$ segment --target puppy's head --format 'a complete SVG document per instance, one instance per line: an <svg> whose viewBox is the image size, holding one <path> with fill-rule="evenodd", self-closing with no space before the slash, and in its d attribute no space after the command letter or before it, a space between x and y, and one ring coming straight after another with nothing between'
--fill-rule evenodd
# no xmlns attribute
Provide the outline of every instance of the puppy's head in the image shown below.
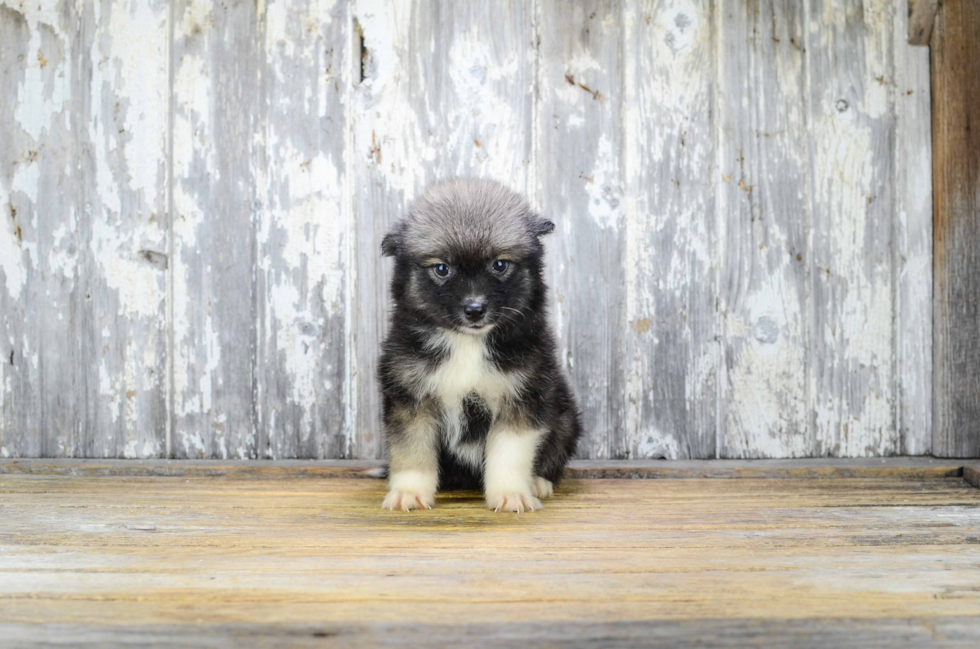
<svg viewBox="0 0 980 649"><path fill-rule="evenodd" d="M430 187L411 207L409 213L382 241L383 254L397 258L392 292L398 306L411 309L442 327L473 334L482 334L497 326L527 318L543 299L542 263L543 249L538 237L553 231L554 224L537 216L521 196L495 181L475 179L454 179Z"/></svg>

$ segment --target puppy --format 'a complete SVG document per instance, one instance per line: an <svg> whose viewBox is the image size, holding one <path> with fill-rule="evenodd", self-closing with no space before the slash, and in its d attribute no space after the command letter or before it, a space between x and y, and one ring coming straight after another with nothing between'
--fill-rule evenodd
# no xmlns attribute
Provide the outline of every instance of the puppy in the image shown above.
<svg viewBox="0 0 980 649"><path fill-rule="evenodd" d="M488 507L497 511L525 512L542 508L540 498L551 496L581 433L580 417L572 393L557 363L554 337L547 321L541 237L554 230L554 224L535 215L522 197L494 180L455 179L430 187L382 242L382 253L395 259L391 291L394 307L379 366L386 446L390 457L389 490L382 507L405 510L433 507L437 488L482 488Z"/></svg>

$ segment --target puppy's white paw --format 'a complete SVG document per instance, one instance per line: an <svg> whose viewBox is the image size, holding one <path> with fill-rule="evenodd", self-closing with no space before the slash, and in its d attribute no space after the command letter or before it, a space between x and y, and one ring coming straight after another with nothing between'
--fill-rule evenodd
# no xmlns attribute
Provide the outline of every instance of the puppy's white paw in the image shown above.
<svg viewBox="0 0 980 649"><path fill-rule="evenodd" d="M486 494L486 501L487 507L497 512L513 512L520 513L533 511L543 509L541 501L530 493L513 492L507 493Z"/></svg>
<svg viewBox="0 0 980 649"><path fill-rule="evenodd" d="M531 493L538 498L550 498L553 494L553 483L545 478L539 476L535 476L531 485Z"/></svg>
<svg viewBox="0 0 980 649"><path fill-rule="evenodd" d="M413 509L430 509L435 505L434 494L425 494L406 489L392 489L386 496L382 504L382 508L394 511L397 509L407 512Z"/></svg>

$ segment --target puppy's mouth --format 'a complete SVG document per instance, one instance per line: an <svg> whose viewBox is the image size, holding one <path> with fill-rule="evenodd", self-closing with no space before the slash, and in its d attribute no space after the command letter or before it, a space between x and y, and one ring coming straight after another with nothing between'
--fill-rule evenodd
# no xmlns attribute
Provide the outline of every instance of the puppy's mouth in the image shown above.
<svg viewBox="0 0 980 649"><path fill-rule="evenodd" d="M460 326L462 332L473 335L479 335L488 332L493 326L493 324L485 322L480 323L467 323Z"/></svg>

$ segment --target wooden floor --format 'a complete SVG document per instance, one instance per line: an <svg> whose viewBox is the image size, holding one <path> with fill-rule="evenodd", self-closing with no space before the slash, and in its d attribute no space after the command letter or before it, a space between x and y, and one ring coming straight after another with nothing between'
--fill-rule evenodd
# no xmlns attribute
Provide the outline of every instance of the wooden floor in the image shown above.
<svg viewBox="0 0 980 649"><path fill-rule="evenodd" d="M955 471L894 471L846 477L704 479L579 479L566 482L543 511L524 515L490 513L474 492L441 495L436 509L408 514L381 511L382 481L312 476L299 471L182 473L163 476L77 470L72 473L0 465L0 646L75 644L101 647L146 642L182 646L531 646L667 646L698 641L703 646L980 646L980 491Z"/></svg>

